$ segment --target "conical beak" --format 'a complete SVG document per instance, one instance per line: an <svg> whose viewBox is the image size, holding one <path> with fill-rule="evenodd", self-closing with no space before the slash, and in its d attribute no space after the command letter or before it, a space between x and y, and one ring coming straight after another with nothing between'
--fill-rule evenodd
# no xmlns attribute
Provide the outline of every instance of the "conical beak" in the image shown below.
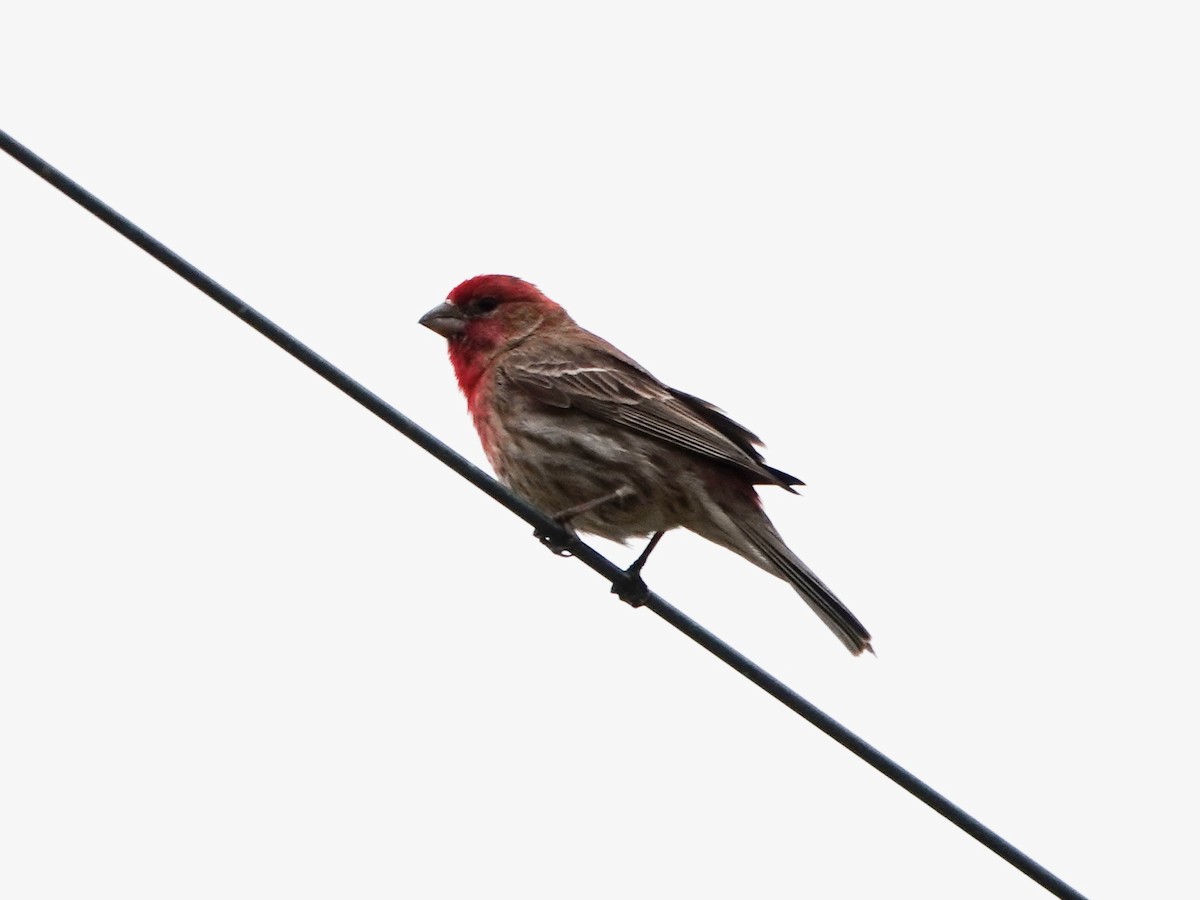
<svg viewBox="0 0 1200 900"><path fill-rule="evenodd" d="M449 303L443 303L430 310L419 319L419 323L444 337L449 338L462 332L466 325L466 318L463 312L457 307Z"/></svg>

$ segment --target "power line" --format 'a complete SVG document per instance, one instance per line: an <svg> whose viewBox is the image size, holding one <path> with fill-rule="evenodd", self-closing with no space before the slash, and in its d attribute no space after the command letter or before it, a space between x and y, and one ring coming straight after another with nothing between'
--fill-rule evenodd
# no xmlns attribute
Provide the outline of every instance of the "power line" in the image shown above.
<svg viewBox="0 0 1200 900"><path fill-rule="evenodd" d="M551 543L560 546L612 583L613 591L634 605L643 605L670 624L963 830L1058 898L1084 900L1083 895L917 777L887 757L675 607L630 577L625 571L516 495L379 397L243 301L4 132L0 130L0 148L249 325L531 525Z"/></svg>

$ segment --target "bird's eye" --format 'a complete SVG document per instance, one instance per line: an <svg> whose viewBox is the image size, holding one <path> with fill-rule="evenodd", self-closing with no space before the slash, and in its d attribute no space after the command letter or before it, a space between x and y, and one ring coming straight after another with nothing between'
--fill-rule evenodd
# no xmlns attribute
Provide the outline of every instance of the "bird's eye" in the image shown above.
<svg viewBox="0 0 1200 900"><path fill-rule="evenodd" d="M496 309L499 301L492 297L484 297L477 300L472 304L472 312L479 314L484 314L489 313Z"/></svg>

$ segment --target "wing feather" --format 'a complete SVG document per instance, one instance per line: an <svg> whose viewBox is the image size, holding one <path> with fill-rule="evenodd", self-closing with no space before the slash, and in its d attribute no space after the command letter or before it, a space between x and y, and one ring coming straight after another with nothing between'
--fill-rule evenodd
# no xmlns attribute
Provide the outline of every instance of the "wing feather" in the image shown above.
<svg viewBox="0 0 1200 900"><path fill-rule="evenodd" d="M761 443L756 436L707 402L665 386L637 364L616 350L589 348L573 360L546 358L545 347L537 348L537 356L518 349L508 355L501 365L503 378L544 404L560 408L574 408L596 418L618 424L685 450L738 467L755 478L755 483L777 484L788 489L802 481L766 465L756 447Z"/></svg>

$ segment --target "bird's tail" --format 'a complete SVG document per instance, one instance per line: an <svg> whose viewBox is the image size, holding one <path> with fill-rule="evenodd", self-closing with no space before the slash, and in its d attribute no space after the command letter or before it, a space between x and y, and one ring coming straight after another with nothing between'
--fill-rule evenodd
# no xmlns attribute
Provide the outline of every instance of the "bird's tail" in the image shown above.
<svg viewBox="0 0 1200 900"><path fill-rule="evenodd" d="M737 524L745 539L770 565L762 567L787 581L853 654L857 656L864 651L874 652L871 646L871 636L864 626L818 577L788 547L768 519L764 515L759 517L739 517Z"/></svg>

